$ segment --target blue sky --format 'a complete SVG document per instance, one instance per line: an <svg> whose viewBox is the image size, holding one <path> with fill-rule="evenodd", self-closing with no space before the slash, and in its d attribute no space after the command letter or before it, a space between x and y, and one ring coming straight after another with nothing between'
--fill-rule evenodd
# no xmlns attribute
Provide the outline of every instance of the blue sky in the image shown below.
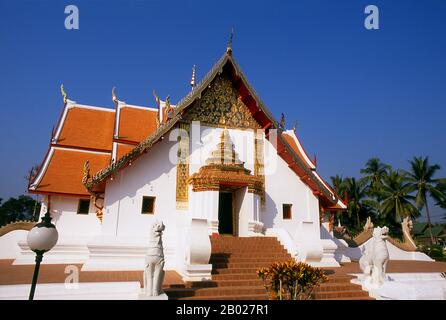
<svg viewBox="0 0 446 320"><path fill-rule="evenodd" d="M407 1L246 1L207 2L203 1L12 1L0 0L0 134L2 138L0 175L0 199L18 195L26 191L25 174L32 165L40 163L48 147L51 129L58 119L62 106L59 86L63 82L71 100L84 104L112 107L111 88L116 85L118 97L128 103L154 106L151 90L155 89L162 98L169 94L174 103L188 92L192 64L197 64L198 79L204 75L224 52L231 27L235 28L234 55L258 94L278 119L284 111L289 128L298 121L298 133L309 154L317 154L319 171L326 179L338 173L347 176L359 174L359 170L370 157L376 156L396 167L407 168L408 160L417 155L429 155L432 162L442 165L440 176L446 176L446 156L444 124L446 117L446 1L431 0ZM377 5L380 11L380 30L364 29L364 8L369 4ZM80 30L64 29L65 5L77 4L80 14ZM434 208L433 215L440 218L443 212Z"/></svg>

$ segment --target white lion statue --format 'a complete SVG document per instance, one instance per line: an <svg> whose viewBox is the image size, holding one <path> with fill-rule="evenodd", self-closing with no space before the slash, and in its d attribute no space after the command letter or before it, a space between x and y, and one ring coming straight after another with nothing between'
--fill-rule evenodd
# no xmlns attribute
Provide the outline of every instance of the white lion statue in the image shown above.
<svg viewBox="0 0 446 320"><path fill-rule="evenodd" d="M162 285L164 278L164 257L162 239L162 232L164 231L165 227L163 223L157 220L151 227L149 238L149 244L148 249L145 260L144 280L144 291L145 295L150 296L158 296L162 294Z"/></svg>
<svg viewBox="0 0 446 320"><path fill-rule="evenodd" d="M359 263L361 269L366 277L366 280L370 281L372 285L379 285L383 284L386 279L386 269L387 263L389 259L389 254L385 240L388 236L389 229L385 226L382 228L378 227L373 229L373 234L372 243L366 249L362 257L360 258Z"/></svg>

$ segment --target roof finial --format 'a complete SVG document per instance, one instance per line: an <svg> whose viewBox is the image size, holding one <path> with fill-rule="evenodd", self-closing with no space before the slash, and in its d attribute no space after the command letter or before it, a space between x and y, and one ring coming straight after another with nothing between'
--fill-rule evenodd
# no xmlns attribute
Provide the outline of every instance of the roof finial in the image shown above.
<svg viewBox="0 0 446 320"><path fill-rule="evenodd" d="M116 87L113 87L112 90L112 101L116 104L118 103L118 99L116 95Z"/></svg>
<svg viewBox="0 0 446 320"><path fill-rule="evenodd" d="M64 107L67 103L68 99L67 93L65 91L64 86L65 85L61 84L60 88L63 99Z"/></svg>
<svg viewBox="0 0 446 320"><path fill-rule="evenodd" d="M153 89L153 92L152 92L156 102L158 110L160 107L160 100L157 94L156 93L155 89Z"/></svg>
<svg viewBox="0 0 446 320"><path fill-rule="evenodd" d="M284 113L281 113L281 117L279 125L280 128L283 129L285 128L285 118Z"/></svg>
<svg viewBox="0 0 446 320"><path fill-rule="evenodd" d="M232 48L233 38L234 32L234 28L232 27L229 40L226 51L228 54L232 54Z"/></svg>
<svg viewBox="0 0 446 320"><path fill-rule="evenodd" d="M193 90L194 86L195 88L196 82L196 67L197 66L193 65L192 72L192 76L190 84Z"/></svg>

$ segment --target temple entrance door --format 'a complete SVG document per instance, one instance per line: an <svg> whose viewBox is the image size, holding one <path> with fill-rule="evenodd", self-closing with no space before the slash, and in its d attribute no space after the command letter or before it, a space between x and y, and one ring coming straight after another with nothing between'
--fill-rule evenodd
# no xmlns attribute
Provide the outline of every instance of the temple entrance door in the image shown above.
<svg viewBox="0 0 446 320"><path fill-rule="evenodd" d="M232 192L219 192L219 204L218 208L219 230L219 234L224 234L235 235L234 220L233 194Z"/></svg>

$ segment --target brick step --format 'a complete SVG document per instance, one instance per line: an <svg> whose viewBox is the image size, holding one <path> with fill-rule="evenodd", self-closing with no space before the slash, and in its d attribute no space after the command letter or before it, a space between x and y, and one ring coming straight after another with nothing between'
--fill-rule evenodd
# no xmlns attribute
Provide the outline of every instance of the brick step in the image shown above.
<svg viewBox="0 0 446 320"><path fill-rule="evenodd" d="M222 254L239 253L247 253L251 252L245 250L250 250L259 254L267 254L279 252L279 253L283 253L288 252L283 248L274 248L268 247L260 248L242 247L240 248L213 248L211 252L212 254L216 254L218 253Z"/></svg>
<svg viewBox="0 0 446 320"><path fill-rule="evenodd" d="M211 252L211 255L221 255L219 256L228 255L240 255L249 254L253 255L255 254L259 257L264 257L271 254L288 254L288 252L284 250L273 250L265 249L267 250L262 250L242 249L244 250L222 251L215 251Z"/></svg>
<svg viewBox="0 0 446 320"><path fill-rule="evenodd" d="M350 285L352 277L350 276L328 276L328 283L349 283Z"/></svg>
<svg viewBox="0 0 446 320"><path fill-rule="evenodd" d="M176 288L174 289L168 288L164 290L170 299L171 298L189 297L193 296L198 297L218 296L245 295L249 295L266 294L266 289L262 286L228 286L226 287L200 288L190 289L192 288Z"/></svg>
<svg viewBox="0 0 446 320"><path fill-rule="evenodd" d="M262 242L251 241L249 242L231 242L225 241L227 242L211 242L212 246L216 247L223 246L231 246L235 247L240 246L255 246L259 247L270 246L278 247L283 246L282 244L276 241Z"/></svg>
<svg viewBox="0 0 446 320"><path fill-rule="evenodd" d="M375 300L375 299L368 296L367 297L363 296L365 297L343 297L331 298L319 299L315 299L318 300Z"/></svg>
<svg viewBox="0 0 446 320"><path fill-rule="evenodd" d="M277 257L265 259L243 258L239 258L235 257L237 258L221 259L211 259L209 263L214 265L217 264L221 264L230 265L230 267L234 264L239 264L243 263L252 264L260 264L264 266L269 266L277 262L285 262L291 260L284 257Z"/></svg>
<svg viewBox="0 0 446 320"><path fill-rule="evenodd" d="M222 295L214 296L205 296L207 297L198 296L186 297L178 298L178 300L268 300L269 297L268 294L255 294L250 295L234 295L226 296Z"/></svg>
<svg viewBox="0 0 446 320"><path fill-rule="evenodd" d="M320 285L319 287L315 288L315 292L325 292L344 291L362 291L362 290L361 286L353 284L343 283L328 283L328 282Z"/></svg>
<svg viewBox="0 0 446 320"><path fill-rule="evenodd" d="M240 246L245 246L243 245L250 246L272 246L276 247L283 246L280 242L276 241L262 241L264 242L256 241L234 242L228 241L223 241L221 242L211 242L211 245L216 247L221 246L235 246L233 247Z"/></svg>
<svg viewBox="0 0 446 320"><path fill-rule="evenodd" d="M238 252L232 253L214 253L212 254L210 259L222 259L237 258L241 258L248 259L246 258L262 260L260 259L266 259L270 260L283 258L286 259L291 259L291 256L287 253L281 252L261 253L257 253L250 251L248 251L244 253L240 252L239 254Z"/></svg>
<svg viewBox="0 0 446 320"><path fill-rule="evenodd" d="M240 279L236 280L221 280L215 281L218 287L231 287L236 286L240 287L245 286L254 286L259 287L259 286L263 287L263 281L258 278L254 279Z"/></svg>
<svg viewBox="0 0 446 320"><path fill-rule="evenodd" d="M275 246L282 246L282 244L276 240L266 241L247 240L249 241L211 241L212 246L239 246L243 245L254 246L264 246L268 245Z"/></svg>
<svg viewBox="0 0 446 320"><path fill-rule="evenodd" d="M220 268L218 269L214 269L212 270L212 274L252 274L256 275L256 272L257 268L229 268L231 269L225 268Z"/></svg>
<svg viewBox="0 0 446 320"><path fill-rule="evenodd" d="M227 242L250 242L261 241L266 242L268 241L277 242L277 238L275 237L244 237L224 236L211 236L210 238L211 242L220 242L218 241Z"/></svg>
<svg viewBox="0 0 446 320"><path fill-rule="evenodd" d="M238 269L239 268L254 268L256 271L258 268L265 267L269 267L274 261L270 261L272 262L232 262L212 263L213 267L213 269L219 269L230 268L230 269L234 268Z"/></svg>
<svg viewBox="0 0 446 320"><path fill-rule="evenodd" d="M347 298L368 297L369 297L368 293L364 291L358 290L347 290L343 291L337 291L319 292L315 292L313 295L315 299L326 299Z"/></svg>
<svg viewBox="0 0 446 320"><path fill-rule="evenodd" d="M246 273L242 274L236 273L224 273L222 274L213 274L212 276L212 280L215 281L235 280L241 280L239 279L246 280L254 280L259 279L255 273Z"/></svg>
<svg viewBox="0 0 446 320"><path fill-rule="evenodd" d="M223 254L248 253L253 252L251 253L265 254L284 253L288 252L283 248L272 248L268 246L261 248L246 247L234 248L225 247L223 248L212 248L211 254Z"/></svg>
<svg viewBox="0 0 446 320"><path fill-rule="evenodd" d="M221 261L234 260L245 259L243 260L249 259L257 261L273 261L277 259L284 259L289 260L293 259L289 255L285 254L271 254L263 256L264 255L256 255L251 253L249 254L244 254L246 255L241 254L231 255L212 255L210 259L210 261Z"/></svg>
<svg viewBox="0 0 446 320"><path fill-rule="evenodd" d="M186 282L185 284L177 285L173 285L165 287L165 289L192 289L205 288L228 287L232 287L255 286L260 287L258 286L263 286L263 281L257 278L241 279L239 276L237 279L221 280L202 281L196 282Z"/></svg>

